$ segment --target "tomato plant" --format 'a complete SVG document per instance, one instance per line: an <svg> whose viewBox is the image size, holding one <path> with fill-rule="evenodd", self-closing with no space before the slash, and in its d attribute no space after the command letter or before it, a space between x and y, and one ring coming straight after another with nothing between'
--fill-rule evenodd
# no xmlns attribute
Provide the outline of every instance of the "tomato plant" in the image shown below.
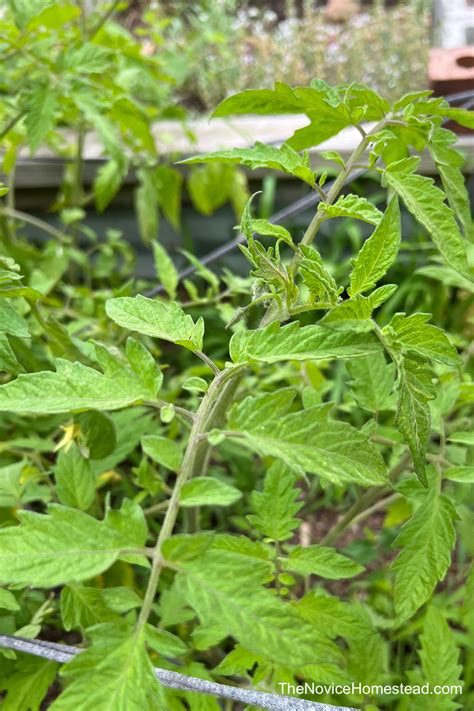
<svg viewBox="0 0 474 711"><path fill-rule="evenodd" d="M160 246L155 249L157 268L167 296L153 299L140 295L130 279L88 290L77 274L49 280L45 262L41 276L25 243L7 244L0 291L2 426L0 568L3 645L9 648L0 680L7 708L38 708L52 683L51 708L145 709L219 708L215 699L159 683L152 667L272 692L304 681L341 687L322 695L306 690L306 698L365 708L453 709L472 700L472 591L469 487L473 480L472 402L474 397L469 331L449 334L431 322L428 312L387 310L399 286L389 280L404 237L399 205L403 205L429 234L443 269L466 299L474 281L470 257L471 219L454 135L442 127L444 117L472 127L472 114L418 91L391 104L369 87L356 84L332 87L318 80L306 87L246 91L223 100L213 115L304 113L310 122L279 147L262 144L193 157L186 164L226 163L282 171L308 184L322 198L301 239L282 226L253 216L256 195L247 202L240 224L251 277L219 276L200 266L199 282L181 291L175 266ZM340 272L316 249L321 225L342 217L368 224L368 235ZM325 173L312 167L307 150L348 126L357 126L361 141L347 162L332 152L338 175L327 190ZM59 669L54 662L15 656L12 636L71 641L83 650ZM387 199L383 211L362 195L341 192L360 164L378 174ZM429 150L438 169L442 188L418 171L421 151ZM381 686L378 692L343 691L350 681ZM425 683L452 689L431 697L418 692ZM411 683L410 692L383 691L383 684ZM467 675L462 683L460 660L466 661Z"/></svg>

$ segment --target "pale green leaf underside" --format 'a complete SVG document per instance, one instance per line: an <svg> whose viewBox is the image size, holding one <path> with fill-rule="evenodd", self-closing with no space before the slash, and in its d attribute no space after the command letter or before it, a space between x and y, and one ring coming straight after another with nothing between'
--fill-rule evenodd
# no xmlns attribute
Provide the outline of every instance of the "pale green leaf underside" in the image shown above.
<svg viewBox="0 0 474 711"><path fill-rule="evenodd" d="M312 325L300 327L298 322L294 322L285 326L281 327L275 322L265 328L252 331L234 333L230 342L230 354L234 363L243 363L247 361L256 361L271 363L287 360L303 361L308 360L322 360L334 358L349 358L373 354L381 351L380 343L373 333L354 333L350 330L344 331L337 331L317 325Z"/></svg>
<svg viewBox="0 0 474 711"><path fill-rule="evenodd" d="M191 316L187 315L177 303L154 300L139 295L135 297L120 297L106 301L106 314L119 325L126 329L172 342L185 347L193 351L201 351L203 343L204 323L201 317L195 324Z"/></svg>
<svg viewBox="0 0 474 711"><path fill-rule="evenodd" d="M344 217L348 217L356 219L375 225L379 223L383 214L373 203L369 202L366 198L351 194L339 197L337 201L331 205L324 202L320 203L320 210L323 210L326 218Z"/></svg>
<svg viewBox="0 0 474 711"><path fill-rule="evenodd" d="M265 168L279 170L299 178L313 187L315 183L315 176L309 165L308 157L300 155L287 145L283 144L280 148L274 146L270 146L257 141L252 148L236 148L218 151L207 154L197 156L181 161L181 163L188 164L217 162L228 163L236 163L252 168L250 169Z"/></svg>

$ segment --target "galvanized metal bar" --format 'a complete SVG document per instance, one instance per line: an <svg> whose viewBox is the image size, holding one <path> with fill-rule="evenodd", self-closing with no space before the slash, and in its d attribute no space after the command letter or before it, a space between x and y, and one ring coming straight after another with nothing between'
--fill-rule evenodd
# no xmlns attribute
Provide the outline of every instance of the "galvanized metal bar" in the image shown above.
<svg viewBox="0 0 474 711"><path fill-rule="evenodd" d="M158 668L154 668L155 675L161 684L166 687L184 691L197 692L256 706L273 711L356 711L352 708L337 706L269 693L222 684L184 675L177 672ZM72 646L6 635L0 635L0 647L63 663L67 662L83 650Z"/></svg>

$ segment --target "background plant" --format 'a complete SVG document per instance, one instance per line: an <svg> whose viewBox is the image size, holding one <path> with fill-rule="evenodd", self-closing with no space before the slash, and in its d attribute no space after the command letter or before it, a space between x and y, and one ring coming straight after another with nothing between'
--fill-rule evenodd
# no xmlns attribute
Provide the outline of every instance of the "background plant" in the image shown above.
<svg viewBox="0 0 474 711"><path fill-rule="evenodd" d="M402 201L427 230L441 258L433 273L465 300L472 285L467 239L472 229L453 135L439 127L444 116L472 125L472 116L419 92L392 105L361 84L333 88L318 80L312 86L245 92L222 103L215 114L306 112L310 123L280 148L262 145L193 158L188 163L227 163L283 170L307 183L324 198L302 238L253 215L254 196L240 220L253 277L216 276L201 267L199 279L179 292L176 269L158 245L155 250L157 270L169 297L155 300L135 295L133 283L102 275L101 289L90 289L78 274L32 284L31 254L8 244L2 272L2 353L5 384L0 389L0 408L9 410L2 421L2 517L0 571L4 609L1 632L90 643L87 650L65 666L50 694L51 707L175 708L216 703L159 687L151 672L151 664L206 678L231 679L266 690L293 678L324 682L356 679L368 684L402 680L458 683L461 658L467 668L463 702L472 700L470 653L473 632L469 604L472 586L469 494L472 477L472 367L468 334L460 329L450 337L414 309L401 314L392 276L402 239L398 201ZM314 247L321 225L342 217L367 223L372 232L338 271ZM345 125L359 125L362 141L347 164L333 156L341 171L328 191L323 172L311 170L304 150L337 133ZM56 665L9 657L2 672L6 709L28 684L37 707L56 676ZM355 165L367 160L389 193L384 212L362 196L340 192ZM433 698L339 698L328 701L385 708L431 708ZM439 166L444 192L418 173L415 154L427 146ZM434 590L449 569L452 554L456 565L433 597ZM439 703L455 709L457 701L444 697ZM377 123L368 134L363 126L368 119Z"/></svg>
<svg viewBox="0 0 474 711"><path fill-rule="evenodd" d="M195 3L192 8L177 7L175 15L165 8L158 9L159 16L170 18L163 32L165 41L157 49L159 56L162 51L174 67L178 80L177 93L192 108L211 111L216 103L233 92L256 87L271 87L275 81L284 81L292 85L309 83L315 75L331 83L365 81L394 102L404 92L419 89L427 74L427 61L430 44L430 3L402 2L389 9L378 3L362 9L354 3L347 16L331 21L325 9L312 2L298 3L286 1L284 16L279 16L269 7L239 3L234 0L220 2Z"/></svg>

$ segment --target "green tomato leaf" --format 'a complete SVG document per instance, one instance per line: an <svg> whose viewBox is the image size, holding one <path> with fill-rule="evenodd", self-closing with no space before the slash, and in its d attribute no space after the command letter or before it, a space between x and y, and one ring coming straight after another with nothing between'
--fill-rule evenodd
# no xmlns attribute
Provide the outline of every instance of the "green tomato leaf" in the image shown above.
<svg viewBox="0 0 474 711"><path fill-rule="evenodd" d="M465 161L463 154L451 146L457 141L457 136L450 131L442 128L435 128L428 146L441 178L442 183L448 199L449 205L463 226L465 235L472 235L472 220L468 194L462 168Z"/></svg>
<svg viewBox="0 0 474 711"><path fill-rule="evenodd" d="M460 483L466 483L470 484L474 483L474 466L454 466L450 467L444 471L443 475L446 479Z"/></svg>
<svg viewBox="0 0 474 711"><path fill-rule="evenodd" d="M274 90L269 89L257 90L248 90L233 95L223 100L214 111L211 117L222 117L239 114L249 114L264 115L286 113L301 113L301 107L292 90L289 86L276 81Z"/></svg>
<svg viewBox="0 0 474 711"><path fill-rule="evenodd" d="M176 442L165 437L150 434L142 437L141 442L142 448L146 455L159 464L172 471L178 471L181 464L183 454L181 448Z"/></svg>
<svg viewBox="0 0 474 711"><path fill-rule="evenodd" d="M171 300L175 298L179 279L178 277L178 273L174 264L168 253L159 242L153 240L152 246L156 273L168 296Z"/></svg>
<svg viewBox="0 0 474 711"><path fill-rule="evenodd" d="M236 488L217 479L203 476L195 478L185 483L182 489L180 500L180 505L186 507L203 506L207 505L212 506L230 506L242 497L242 493Z"/></svg>
<svg viewBox="0 0 474 711"><path fill-rule="evenodd" d="M414 173L420 162L420 158L412 157L390 164L384 172L384 177L388 185L395 190L403 201L407 208L426 229L446 262L462 275L472 281L473 277L467 261L465 245L453 212L445 203L445 194L435 186L431 178Z"/></svg>
<svg viewBox="0 0 474 711"><path fill-rule="evenodd" d="M79 424L81 437L81 448L85 449L89 458L95 460L99 460L111 455L117 445L117 435L114 423L111 417L99 411L91 410L75 416L75 422Z"/></svg>
<svg viewBox="0 0 474 711"><path fill-rule="evenodd" d="M296 668L302 664L314 664L322 660L330 664L339 661L340 653L324 634L302 620L290 604L285 603L263 586L268 579L268 562L253 557L247 558L233 553L231 549L222 550L209 548L192 560L182 560L172 564L180 570L175 583L177 591L196 612L203 626L219 624L222 636L232 636L251 652L290 668Z"/></svg>
<svg viewBox="0 0 474 711"><path fill-rule="evenodd" d="M3 588L0 588L0 609L12 611L16 611L21 609L15 597L12 592Z"/></svg>
<svg viewBox="0 0 474 711"><path fill-rule="evenodd" d="M394 404L393 392L395 383L395 367L393 363L387 364L383 353L379 353L372 356L361 357L347 363L347 368L352 379L351 386L351 393L359 406L372 413L392 408Z"/></svg>
<svg viewBox="0 0 474 711"><path fill-rule="evenodd" d="M474 432L470 431L458 431L450 434L448 438L451 442L468 445L469 446L474 446Z"/></svg>
<svg viewBox="0 0 474 711"><path fill-rule="evenodd" d="M301 244L299 247L302 256L299 262L299 268L303 282L308 288L313 303L323 302L326 309L329 305L334 306L337 302L340 294L343 288L338 288L337 283L327 270L319 253L314 247Z"/></svg>
<svg viewBox="0 0 474 711"><path fill-rule="evenodd" d="M294 604L302 618L321 627L330 638L341 637L348 639L362 640L373 633L373 628L360 612L355 605L346 602L319 589L305 595Z"/></svg>
<svg viewBox="0 0 474 711"><path fill-rule="evenodd" d="M146 527L141 509L133 504L133 517L141 521L130 521L131 505L124 505L120 511L108 511L104 520L100 521L80 511L55 504L51 506L47 515L24 511L17 512L21 525L0 529L0 582L30 585L37 587L53 587L72 581L79 581L93 577L108 569L116 559L125 556L124 550L145 545Z"/></svg>
<svg viewBox="0 0 474 711"><path fill-rule="evenodd" d="M425 358L451 366L460 366L461 360L456 349L450 342L446 334L439 328L426 322L431 318L431 314L417 313L407 316L403 313L395 313L389 324L383 330L399 346L401 345L404 351L408 351Z"/></svg>
<svg viewBox="0 0 474 711"><path fill-rule="evenodd" d="M36 658L31 656L24 655L15 663L15 670L13 674L2 680L2 689L7 693L2 702L2 711L39 711L50 687L54 683L58 669L58 664L54 662Z"/></svg>
<svg viewBox="0 0 474 711"><path fill-rule="evenodd" d="M338 217L348 217L360 220L376 226L380 221L383 213L379 210L370 202L366 198L351 194L347 194L338 198L336 202L331 205L324 202L320 202L319 209L323 211L326 219Z"/></svg>
<svg viewBox="0 0 474 711"><path fill-rule="evenodd" d="M61 615L65 630L69 631L73 629L86 629L97 624L118 619L118 615L113 612L107 605L103 593L104 591L99 588L87 587L76 584L70 584L61 589L60 602Z"/></svg>
<svg viewBox="0 0 474 711"><path fill-rule="evenodd" d="M192 157L179 162L187 164L220 162L225 163L237 163L253 169L264 168L279 170L285 173L296 177L314 187L315 183L315 176L309 165L309 159L307 155L302 156L287 145L283 144L280 148L274 146L270 146L257 141L252 148L235 148Z"/></svg>
<svg viewBox="0 0 474 711"><path fill-rule="evenodd" d="M0 409L18 413L53 413L68 412L85 409L108 410L120 409L134 403L155 397L155 393L148 390L137 378L133 372L116 361L117 366L115 370L104 373L77 362L72 362L57 358L56 363L56 371L45 371L33 373L21 374L14 380L0 387Z"/></svg>
<svg viewBox="0 0 474 711"><path fill-rule="evenodd" d="M409 356L405 356L397 365L398 373L397 389L399 395L398 399L396 421L398 428L403 435L411 452L416 473L422 483L426 484L425 463L425 458L431 430L431 414L428 400L434 399L436 393L432 380L434 375L428 364L421 359Z"/></svg>
<svg viewBox="0 0 474 711"><path fill-rule="evenodd" d="M46 137L48 133L54 126L55 114L58 107L58 101L57 96L50 84L37 84L32 90L27 99L26 106L27 111L25 121L27 133L27 139L31 154L34 154Z"/></svg>
<svg viewBox="0 0 474 711"><path fill-rule="evenodd" d="M163 381L163 375L153 356L143 344L131 337L128 337L126 345L126 354L130 365L137 378L142 382L144 387L151 393L154 393L153 397L157 396Z"/></svg>
<svg viewBox="0 0 474 711"><path fill-rule="evenodd" d="M255 233L260 235L273 237L284 242L289 245L293 245L293 241L290 233L283 226L270 223L267 219L251 219L246 231L248 235ZM250 199L246 209L248 210L250 206Z"/></svg>
<svg viewBox="0 0 474 711"><path fill-rule="evenodd" d="M16 311L8 301L0 299L0 332L21 338L29 338L30 336L26 322Z"/></svg>
<svg viewBox="0 0 474 711"><path fill-rule="evenodd" d="M318 475L323 479L335 483L346 481L355 482L362 485L380 484L386 482L386 474L384 462L376 447L368 441L365 435L348 424L343 422L329 420L327 416L328 405L320 405L283 416L274 421L266 422L260 418L259 424L253 427L248 422L242 429L242 444L262 456L272 456L280 460L288 467L301 476L306 472Z"/></svg>
<svg viewBox="0 0 474 711"><path fill-rule="evenodd" d="M172 659L184 655L189 651L185 643L180 638L166 630L158 629L154 627L150 624L146 624L145 631L145 637L147 645L161 655Z"/></svg>
<svg viewBox="0 0 474 711"><path fill-rule="evenodd" d="M73 711L83 706L85 698L88 706L99 711L142 711L150 707L150 701L162 708L161 688L156 678L145 648L145 629L134 630L125 626L112 623L105 623L94 628L92 635L92 645L71 660L62 669L60 674L70 681L65 690L51 705L52 711Z"/></svg>
<svg viewBox="0 0 474 711"><path fill-rule="evenodd" d="M139 295L133 298L129 297L120 297L106 301L106 314L119 325L127 329L175 343L193 351L202 351L204 328L204 322L201 317L195 324L191 317L185 313L177 303L154 300Z"/></svg>
<svg viewBox="0 0 474 711"><path fill-rule="evenodd" d="M297 477L292 471L281 462L276 461L268 470L265 477L263 491L253 491L251 497L251 503L254 513L247 516L249 521L255 529L268 539L275 541L286 541L294 535L294 530L301 525L301 520L293 516L303 507L303 502L298 500L301 492L295 485Z"/></svg>
<svg viewBox="0 0 474 711"><path fill-rule="evenodd" d="M40 11L35 13L28 23L27 29L31 31L43 28L50 30L58 29L67 23L72 21L80 15L80 9L73 3L61 1L49 4Z"/></svg>
<svg viewBox="0 0 474 711"><path fill-rule="evenodd" d="M322 577L330 579L340 579L352 577L359 574L364 571L364 567L347 557L339 553L332 548L318 545L314 545L306 547L298 546L292 548L287 558L281 558L281 562L283 569L306 577L313 574Z"/></svg>
<svg viewBox="0 0 474 711"><path fill-rule="evenodd" d="M401 237L400 211L398 204L398 200L395 196L390 202L383 216L372 234L365 242L353 263L353 268L350 279L350 287L347 291L351 296L372 289L385 274L395 261L400 247Z"/></svg>
<svg viewBox="0 0 474 711"><path fill-rule="evenodd" d="M60 502L65 505L85 511L90 507L94 500L96 488L96 478L92 471L88 460L83 457L77 445L73 442L67 450L63 449L59 454L56 466L54 470L56 482L56 492Z"/></svg>
<svg viewBox="0 0 474 711"><path fill-rule="evenodd" d="M444 687L455 686L462 686L462 674L463 668L460 662L460 651L454 634L440 609L432 605L428 610L424 619L423 632L420 637L421 647L419 652L424 678L429 684L432 689L436 684ZM455 693L445 694L436 698L436 711L454 711L462 706L454 701Z"/></svg>
<svg viewBox="0 0 474 711"><path fill-rule="evenodd" d="M101 166L97 172L93 187L96 208L100 212L104 211L117 193L128 168L127 162L123 159L120 161L114 158Z"/></svg>
<svg viewBox="0 0 474 711"><path fill-rule="evenodd" d="M455 542L456 536L454 523L458 517L455 508L449 499L441 493L435 475L431 479L429 489L424 495L421 503L412 516L402 527L393 545L402 549L392 565L392 569L395 574L394 594L396 614L400 622L407 620L427 601L433 592L437 583L444 578L450 564L451 552Z"/></svg>
<svg viewBox="0 0 474 711"><path fill-rule="evenodd" d="M304 361L309 360L323 360L335 358L350 358L374 354L381 350L380 341L371 333L355 333L351 330L337 331L318 325L312 325L301 327L297 321L282 327L275 322L264 328L234 333L230 342L230 354L234 363L243 363L249 361L257 361L267 363L273 363L286 360Z"/></svg>

